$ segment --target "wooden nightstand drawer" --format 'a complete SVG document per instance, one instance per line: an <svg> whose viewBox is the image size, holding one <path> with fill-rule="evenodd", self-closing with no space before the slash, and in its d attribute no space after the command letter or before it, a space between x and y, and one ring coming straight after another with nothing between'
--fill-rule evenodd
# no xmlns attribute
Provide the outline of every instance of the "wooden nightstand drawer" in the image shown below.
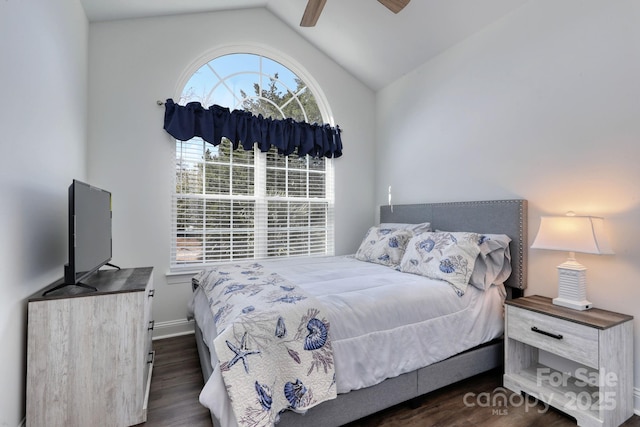
<svg viewBox="0 0 640 427"><path fill-rule="evenodd" d="M599 347L598 330L581 324L552 317L539 313L511 306L507 306L508 313L507 332L508 337L549 352L597 369L599 361L598 345Z"/></svg>

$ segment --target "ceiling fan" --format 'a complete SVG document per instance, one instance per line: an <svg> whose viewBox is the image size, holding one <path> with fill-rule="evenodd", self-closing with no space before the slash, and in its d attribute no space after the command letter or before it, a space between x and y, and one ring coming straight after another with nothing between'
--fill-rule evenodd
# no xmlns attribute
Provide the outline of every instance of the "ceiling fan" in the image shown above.
<svg viewBox="0 0 640 427"><path fill-rule="evenodd" d="M314 27L321 13L326 2L326 0L308 0L300 25L303 27ZM377 0L394 13L398 13L408 4L410 0Z"/></svg>

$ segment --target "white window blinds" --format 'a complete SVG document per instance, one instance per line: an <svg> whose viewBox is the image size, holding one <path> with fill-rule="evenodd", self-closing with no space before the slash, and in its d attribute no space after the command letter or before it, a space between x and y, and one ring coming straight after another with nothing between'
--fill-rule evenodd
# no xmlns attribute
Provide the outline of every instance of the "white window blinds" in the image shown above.
<svg viewBox="0 0 640 427"><path fill-rule="evenodd" d="M176 141L176 189L173 202L173 235L171 253L172 268L201 266L222 261L259 258L333 254L333 187L331 165L332 160L280 156L275 152L262 153L256 151L231 150L228 140L215 148L197 137L189 141Z"/></svg>

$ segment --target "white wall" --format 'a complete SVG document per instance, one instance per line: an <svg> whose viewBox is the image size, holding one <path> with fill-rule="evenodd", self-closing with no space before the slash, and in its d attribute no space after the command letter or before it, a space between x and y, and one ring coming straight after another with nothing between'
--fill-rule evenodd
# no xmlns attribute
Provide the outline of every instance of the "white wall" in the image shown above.
<svg viewBox="0 0 640 427"><path fill-rule="evenodd" d="M191 293L189 283L168 286L165 274L169 271L170 205L174 168L174 142L162 128L164 108L156 105L156 101L179 95L187 71L195 62L204 63L208 53L233 45L265 46L291 59L310 74L324 93L337 123L343 130L344 156L336 160L336 253L354 253L364 233L374 220L373 190L374 168L374 93L313 47L264 8L237 11L145 19L125 20L90 24L89 86L90 100L88 170L90 182L113 192L113 262L123 267L150 265L155 267L156 298L154 302L154 316L160 327L156 334L162 334L163 325L184 322L187 302Z"/></svg>
<svg viewBox="0 0 640 427"><path fill-rule="evenodd" d="M2 96L0 107L0 145L2 153L0 159L0 307L0 426L17 426L24 417L26 362L26 298L63 275L63 265L67 260L67 189L73 178L85 178L85 146L86 134L88 21L78 0L43 0L21 1L9 0L0 2L0 85Z"/></svg>
<svg viewBox="0 0 640 427"><path fill-rule="evenodd" d="M529 199L529 244L537 232L540 214L563 214L567 211L605 217L616 254L612 256L578 255L578 260L588 267L588 297L597 307L635 315L635 387L640 387L640 304L640 166L640 2L629 0L534 0L377 93L377 147L376 204L386 203L387 185L393 185L395 203L516 198ZM555 266L564 260L567 254L538 250L529 250L529 293L556 297L557 279Z"/></svg>

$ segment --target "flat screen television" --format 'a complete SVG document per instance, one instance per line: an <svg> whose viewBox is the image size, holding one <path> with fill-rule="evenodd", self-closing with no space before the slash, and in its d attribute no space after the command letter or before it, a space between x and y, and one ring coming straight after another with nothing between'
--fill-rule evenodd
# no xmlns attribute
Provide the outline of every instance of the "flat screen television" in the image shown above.
<svg viewBox="0 0 640 427"><path fill-rule="evenodd" d="M46 292L48 293L66 286L74 285L95 290L95 288L84 283L86 279L104 265L108 265L112 257L112 226L111 193L105 190L74 179L68 190L68 262L64 267L64 283Z"/></svg>

